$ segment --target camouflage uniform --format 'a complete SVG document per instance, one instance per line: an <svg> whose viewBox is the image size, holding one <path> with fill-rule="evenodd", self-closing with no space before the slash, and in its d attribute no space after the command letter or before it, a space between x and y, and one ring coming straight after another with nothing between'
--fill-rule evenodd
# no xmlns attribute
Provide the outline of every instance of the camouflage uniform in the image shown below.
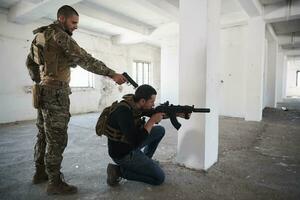
<svg viewBox="0 0 300 200"><path fill-rule="evenodd" d="M69 95L71 94L69 86L70 78L70 67L75 67L78 65L87 70L96 74L112 77L116 73L107 67L104 63L94 58L78 45L64 29L60 23L57 21L48 26L40 27L34 31L35 37L32 43L30 52L27 58L27 67L32 80L40 84L40 106L38 109L37 125L39 132L37 136L37 141L34 150L34 158L36 166L46 166L46 170L49 177L49 184L60 174L61 163L63 158L62 155L67 144L68 137L67 132L68 124L70 117L69 109L70 105Z"/></svg>

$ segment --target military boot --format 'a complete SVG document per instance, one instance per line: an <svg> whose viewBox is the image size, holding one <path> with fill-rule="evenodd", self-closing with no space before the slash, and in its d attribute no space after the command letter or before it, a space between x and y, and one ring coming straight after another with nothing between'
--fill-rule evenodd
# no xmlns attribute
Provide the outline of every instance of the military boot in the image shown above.
<svg viewBox="0 0 300 200"><path fill-rule="evenodd" d="M50 180L49 181L47 188L47 190L46 190L48 195L52 195L59 194L64 195L73 194L77 193L77 187L76 187L72 185L67 184L65 181L62 173L59 173L61 174L57 176Z"/></svg>
<svg viewBox="0 0 300 200"><path fill-rule="evenodd" d="M47 181L48 180L48 176L46 172L45 171L45 166L43 165L38 165L40 166L36 166L36 170L32 180L33 184L39 184Z"/></svg>
<svg viewBox="0 0 300 200"><path fill-rule="evenodd" d="M116 165L109 163L107 167L107 184L111 186L115 186L120 182L121 178L121 171L119 166L117 165Z"/></svg>

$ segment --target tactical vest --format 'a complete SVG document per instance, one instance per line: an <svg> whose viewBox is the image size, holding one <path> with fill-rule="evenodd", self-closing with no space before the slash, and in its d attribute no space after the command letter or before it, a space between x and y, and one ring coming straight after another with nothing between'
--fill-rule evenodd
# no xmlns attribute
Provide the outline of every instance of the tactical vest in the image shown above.
<svg viewBox="0 0 300 200"><path fill-rule="evenodd" d="M41 75L42 82L46 80L55 80L64 82L69 83L70 79L70 68L68 65L67 59L63 51L56 43L53 36L59 31L63 31L58 24L50 24L52 25L40 27L32 32L36 35L31 46L31 55L35 63L42 66L42 70Z"/></svg>
<svg viewBox="0 0 300 200"><path fill-rule="evenodd" d="M130 144L130 143L126 137L125 133L124 135L120 130L114 128L109 125L108 121L112 113L120 106L125 106L129 108L133 113L134 123L137 128L141 128L144 126L144 122L141 118L141 113L142 112L137 109L136 110L135 104L133 100L133 95L125 95L123 98L125 99L120 102L116 101L110 106L105 108L98 119L96 126L96 134L99 136L105 135L106 136L111 140L125 143Z"/></svg>

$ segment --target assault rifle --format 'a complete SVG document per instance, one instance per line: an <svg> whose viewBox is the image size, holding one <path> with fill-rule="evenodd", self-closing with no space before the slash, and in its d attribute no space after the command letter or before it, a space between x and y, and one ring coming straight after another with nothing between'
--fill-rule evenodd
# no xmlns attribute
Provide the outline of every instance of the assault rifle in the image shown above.
<svg viewBox="0 0 300 200"><path fill-rule="evenodd" d="M185 105L186 106L176 105L171 104L170 106L168 101L164 102L166 103L161 104L153 109L150 110L145 113L149 114L151 116L156 113L164 113L169 117L172 124L178 131L181 126L182 125L178 122L176 113L182 113L185 115L185 119L189 119L189 114L193 112L207 113L211 112L209 108L194 108L194 104L193 106L189 106Z"/></svg>
<svg viewBox="0 0 300 200"><path fill-rule="evenodd" d="M122 75L127 79L127 83L130 83L134 88L135 90L138 86L138 85L125 71Z"/></svg>

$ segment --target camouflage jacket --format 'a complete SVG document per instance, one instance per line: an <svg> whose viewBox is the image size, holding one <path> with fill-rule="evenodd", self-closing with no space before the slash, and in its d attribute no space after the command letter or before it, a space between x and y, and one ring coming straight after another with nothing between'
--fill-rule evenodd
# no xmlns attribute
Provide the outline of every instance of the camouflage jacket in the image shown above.
<svg viewBox="0 0 300 200"><path fill-rule="evenodd" d="M57 21L52 24L38 28L32 32L36 35L32 42L30 52L27 58L26 64L30 75L33 81L37 82L47 80L55 80L62 81L68 83L70 82L70 67L75 67L78 65L90 72L101 75L108 76L112 77L115 73L115 71L109 68L101 61L94 58L78 45L74 39L66 32L61 24Z"/></svg>

